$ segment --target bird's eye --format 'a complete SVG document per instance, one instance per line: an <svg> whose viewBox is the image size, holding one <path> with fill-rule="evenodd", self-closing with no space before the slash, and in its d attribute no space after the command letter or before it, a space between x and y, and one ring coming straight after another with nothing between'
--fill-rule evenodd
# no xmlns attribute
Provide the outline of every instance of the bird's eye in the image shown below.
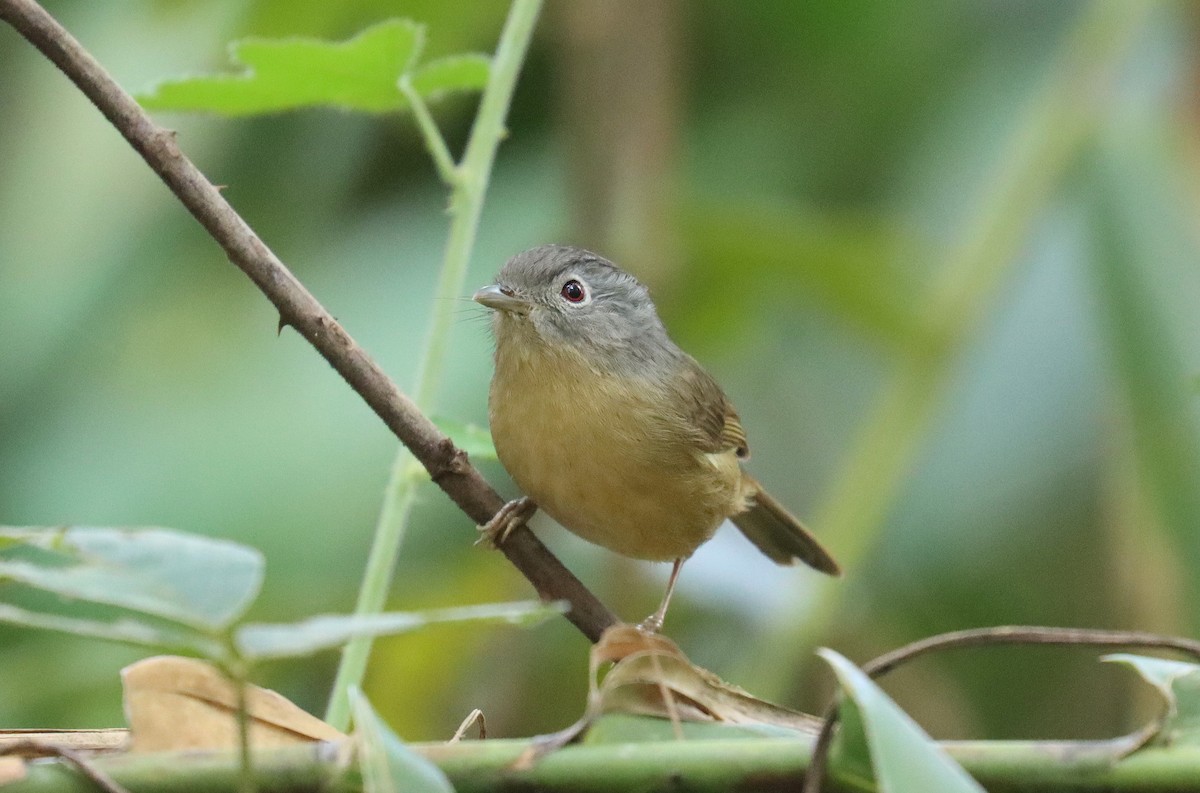
<svg viewBox="0 0 1200 793"><path fill-rule="evenodd" d="M564 299L571 303L577 304L583 302L586 297L586 291L583 285L577 280L573 279L568 281L563 285L560 293Z"/></svg>

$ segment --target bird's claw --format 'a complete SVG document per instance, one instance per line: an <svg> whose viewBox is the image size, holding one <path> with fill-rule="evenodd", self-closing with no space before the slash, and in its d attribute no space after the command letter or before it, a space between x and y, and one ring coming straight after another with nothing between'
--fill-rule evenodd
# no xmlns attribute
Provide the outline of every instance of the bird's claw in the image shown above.
<svg viewBox="0 0 1200 793"><path fill-rule="evenodd" d="M664 619L662 614L657 612L646 618L636 626L637 630L642 633L654 635L660 633L663 626Z"/></svg>
<svg viewBox="0 0 1200 793"><path fill-rule="evenodd" d="M503 544L514 530L527 522L537 509L537 505L527 497L523 497L507 502L485 525L478 527L480 536L475 544L494 549Z"/></svg>

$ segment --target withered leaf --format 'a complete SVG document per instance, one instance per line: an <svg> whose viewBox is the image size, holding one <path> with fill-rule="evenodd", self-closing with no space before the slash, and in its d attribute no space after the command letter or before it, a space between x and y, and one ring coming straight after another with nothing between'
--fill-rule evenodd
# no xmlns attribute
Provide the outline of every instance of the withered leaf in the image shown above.
<svg viewBox="0 0 1200 793"><path fill-rule="evenodd" d="M238 745L236 686L215 666L199 660L175 656L156 656L135 663L122 670L125 712L131 733L131 752L147 752L192 749L232 749ZM271 747L305 742L341 740L347 736L298 707L276 692L247 684L246 692L252 746Z"/></svg>
<svg viewBox="0 0 1200 793"><path fill-rule="evenodd" d="M514 769L527 769L543 757L576 740L603 714L619 713L670 718L677 728L680 721L716 722L740 725L762 724L815 733L820 729L820 720L810 715L789 710L757 698L737 687L723 681L710 671L692 664L674 642L659 634L649 634L632 625L619 624L608 628L591 650L589 665L589 691L587 708L579 721L560 732L536 738L512 765ZM603 679L599 679L600 668L607 663L615 664Z"/></svg>

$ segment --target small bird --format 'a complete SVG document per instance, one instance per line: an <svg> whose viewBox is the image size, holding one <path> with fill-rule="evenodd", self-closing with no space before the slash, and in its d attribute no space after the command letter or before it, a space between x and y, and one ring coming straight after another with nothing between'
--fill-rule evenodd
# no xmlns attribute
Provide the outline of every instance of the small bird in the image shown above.
<svg viewBox="0 0 1200 793"><path fill-rule="evenodd" d="M766 555L779 564L802 562L831 576L840 574L837 563L808 530L741 468L750 450L737 413L715 379L669 338L646 288L632 276L595 253L575 247L548 244L517 254L504 265L493 284L476 291L472 299L494 311L495 369L489 392L489 423L498 458L526 497L508 503L482 531L496 545L540 508L575 535L620 554L642 560L675 562L659 610L639 625L650 633L660 631L681 565L728 517Z"/></svg>

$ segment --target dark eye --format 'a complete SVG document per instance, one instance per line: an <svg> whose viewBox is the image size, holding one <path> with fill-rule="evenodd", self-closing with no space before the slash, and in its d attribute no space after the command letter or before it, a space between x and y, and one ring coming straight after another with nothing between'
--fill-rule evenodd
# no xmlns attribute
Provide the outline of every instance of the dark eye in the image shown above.
<svg viewBox="0 0 1200 793"><path fill-rule="evenodd" d="M586 292L584 286L577 280L572 279L566 282L563 286L560 292L563 298L572 303L582 303L586 296Z"/></svg>

